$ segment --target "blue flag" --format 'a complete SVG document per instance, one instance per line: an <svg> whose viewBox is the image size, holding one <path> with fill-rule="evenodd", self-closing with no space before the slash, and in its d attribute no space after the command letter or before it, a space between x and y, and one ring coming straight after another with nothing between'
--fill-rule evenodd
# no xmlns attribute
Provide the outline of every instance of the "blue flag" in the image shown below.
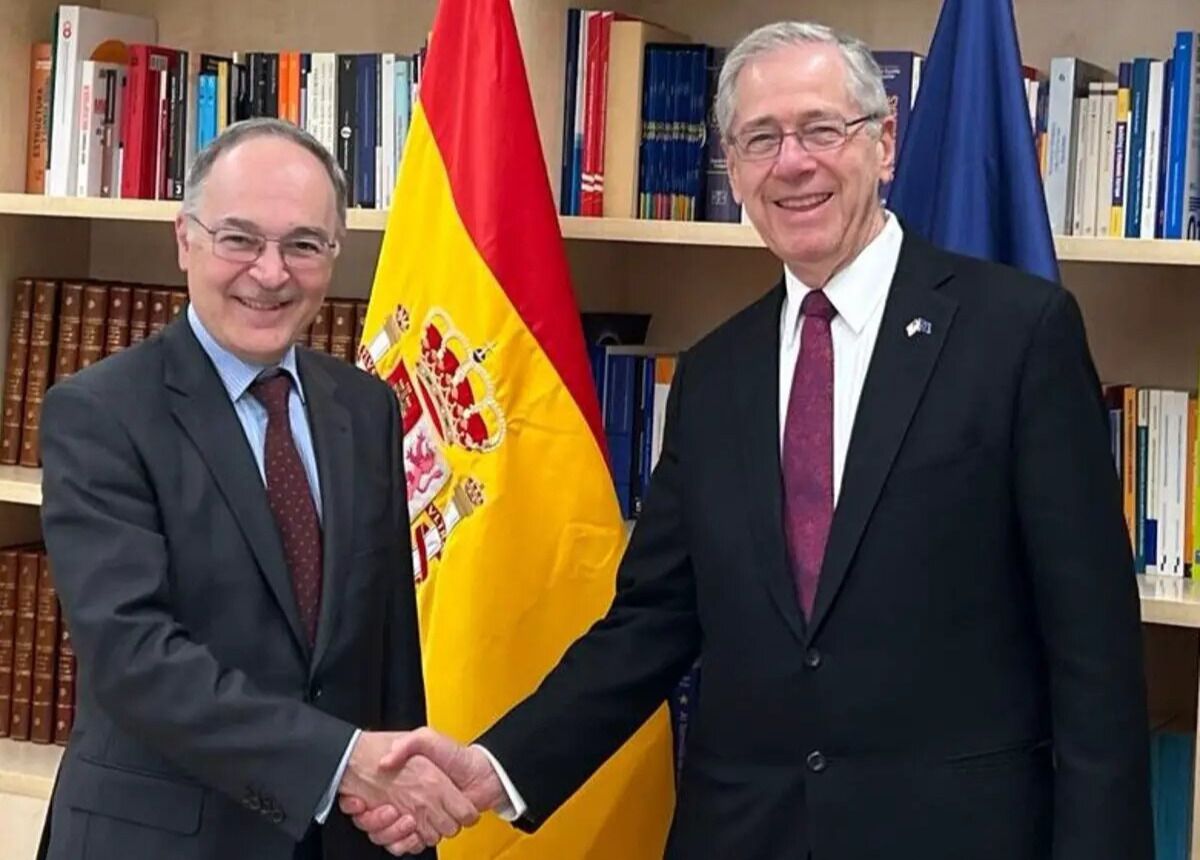
<svg viewBox="0 0 1200 860"><path fill-rule="evenodd" d="M922 74L917 97L899 156L897 174L888 196L888 207L902 218L907 228L948 250L1007 264L1058 282L1058 267L1043 193L1024 84L1011 0L945 0Z"/></svg>

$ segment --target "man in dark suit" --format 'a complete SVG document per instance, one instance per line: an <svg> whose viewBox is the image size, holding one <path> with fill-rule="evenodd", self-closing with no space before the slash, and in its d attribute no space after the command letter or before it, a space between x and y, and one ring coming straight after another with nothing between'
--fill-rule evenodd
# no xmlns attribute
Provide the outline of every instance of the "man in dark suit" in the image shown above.
<svg viewBox="0 0 1200 860"><path fill-rule="evenodd" d="M877 67L864 44L818 26L788 23L757 30L731 52L721 76L718 110L733 187L763 239L784 265L783 282L682 355L671 387L662 456L622 565L612 610L567 653L538 690L465 750L425 729L396 746L391 764L416 751L431 757L480 805L501 808L527 831L542 825L653 711L698 655L704 664L667 854L670 858L761 860L1148 860L1151 856L1147 718L1135 580L1099 386L1076 301L1061 287L998 265L947 253L910 234L878 201L877 186L893 172L894 128ZM405 832L349 798L342 807L383 839Z"/></svg>
<svg viewBox="0 0 1200 860"><path fill-rule="evenodd" d="M396 399L378 380L331 356L295 346L326 297L345 219L346 185L336 164L316 140L287 123L262 119L234 125L198 157L175 228L180 265L187 273L190 307L159 335L83 371L50 390L43 414L43 531L79 664L78 714L54 792L42 853L53 860L230 858L363 860L387 856L332 806L339 790L391 804L419 828L401 847L416 853L476 814L444 776L426 760L409 773L380 773L377 764L395 736L378 730L410 729L426 722Z"/></svg>

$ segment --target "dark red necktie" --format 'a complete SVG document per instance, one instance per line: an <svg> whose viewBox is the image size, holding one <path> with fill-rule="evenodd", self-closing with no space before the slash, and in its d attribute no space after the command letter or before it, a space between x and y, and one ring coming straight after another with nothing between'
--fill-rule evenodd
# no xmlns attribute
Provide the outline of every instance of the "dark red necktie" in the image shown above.
<svg viewBox="0 0 1200 860"><path fill-rule="evenodd" d="M320 526L308 479L290 427L288 401L293 379L287 372L261 377L250 385L250 393L266 408L268 419L265 441L264 460L268 501L281 536L285 559L291 575L297 603L310 645L314 643L321 598L322 570L322 547Z"/></svg>
<svg viewBox="0 0 1200 860"><path fill-rule="evenodd" d="M782 454L785 530L797 595L806 618L811 615L833 512L833 353L830 324L837 311L822 291L813 289L805 296L801 308L803 319L800 350L795 369L786 416Z"/></svg>

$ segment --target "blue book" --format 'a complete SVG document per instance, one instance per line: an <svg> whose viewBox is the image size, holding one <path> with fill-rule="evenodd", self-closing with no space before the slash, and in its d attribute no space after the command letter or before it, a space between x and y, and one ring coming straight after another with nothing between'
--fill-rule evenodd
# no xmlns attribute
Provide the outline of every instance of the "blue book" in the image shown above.
<svg viewBox="0 0 1200 860"><path fill-rule="evenodd" d="M376 203L375 184L376 165L375 152L377 141L378 86L380 59L378 54L358 54L356 65L357 79L356 83L355 162L354 181L356 190L355 205L365 208L374 208Z"/></svg>
<svg viewBox="0 0 1200 860"><path fill-rule="evenodd" d="M1156 204L1155 238L1164 238L1165 220L1165 202L1167 187L1173 101L1173 59L1168 59L1164 62L1163 95L1161 109L1161 124L1159 138L1159 151Z"/></svg>
<svg viewBox="0 0 1200 860"><path fill-rule="evenodd" d="M631 354L615 354L610 350L606 359L603 421L609 450L610 467L622 515L626 518L632 518L633 510L630 479L634 463L634 421L636 356Z"/></svg>
<svg viewBox="0 0 1200 860"><path fill-rule="evenodd" d="M579 214L575 207L576 197L572 183L575 179L574 168L575 146L575 125L577 82L579 67L580 10L576 8L568 9L565 66L562 147L560 179L560 215L575 215Z"/></svg>
<svg viewBox="0 0 1200 860"><path fill-rule="evenodd" d="M1131 83L1131 131L1129 137L1128 177L1125 214L1126 218L1124 235L1129 238L1139 238L1141 234L1141 215L1143 195L1143 178L1145 155L1150 58L1139 57L1134 59Z"/></svg>

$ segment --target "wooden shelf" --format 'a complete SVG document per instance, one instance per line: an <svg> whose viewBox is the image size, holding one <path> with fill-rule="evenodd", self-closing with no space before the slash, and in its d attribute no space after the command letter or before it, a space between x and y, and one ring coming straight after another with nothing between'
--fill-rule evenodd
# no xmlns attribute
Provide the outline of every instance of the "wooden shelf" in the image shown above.
<svg viewBox="0 0 1200 860"><path fill-rule="evenodd" d="M7 739L0 739L0 794L14 794L49 800L54 780L62 755L63 747L56 745L45 745Z"/></svg>
<svg viewBox="0 0 1200 860"><path fill-rule="evenodd" d="M764 247L762 240L751 226L740 224L584 217L574 216L559 216L564 238L584 240L736 247Z"/></svg>
<svg viewBox="0 0 1200 860"><path fill-rule="evenodd" d="M28 215L32 216L98 219L124 221L146 221L169 222L173 220L180 204L176 201L101 199L95 198L55 197L17 193L0 193L0 214Z"/></svg>
<svg viewBox="0 0 1200 860"><path fill-rule="evenodd" d="M762 240L750 225L737 224L562 216L560 220L563 238L571 240L745 248L763 248ZM124 221L171 222L178 210L178 201L123 200L42 196L17 193L0 193L0 214ZM1055 237L1058 258L1064 262L1080 262L1200 266L1200 241L1117 239L1074 237ZM368 232L383 232L388 217L385 210L352 209L348 213L349 230Z"/></svg>
<svg viewBox="0 0 1200 860"><path fill-rule="evenodd" d="M1141 601L1141 615L1143 623L1148 623L1191 628L1200 628L1200 580L1188 579L1173 576L1139 575L1137 579Z"/></svg>
<svg viewBox="0 0 1200 860"><path fill-rule="evenodd" d="M1072 237L1057 236L1055 240L1057 257L1064 262L1086 262L1200 266L1200 241L1186 240L1166 240Z"/></svg>
<svg viewBox="0 0 1200 860"><path fill-rule="evenodd" d="M10 503L36 506L41 504L42 495L41 490L42 470L16 466L0 466L0 503Z"/></svg>

